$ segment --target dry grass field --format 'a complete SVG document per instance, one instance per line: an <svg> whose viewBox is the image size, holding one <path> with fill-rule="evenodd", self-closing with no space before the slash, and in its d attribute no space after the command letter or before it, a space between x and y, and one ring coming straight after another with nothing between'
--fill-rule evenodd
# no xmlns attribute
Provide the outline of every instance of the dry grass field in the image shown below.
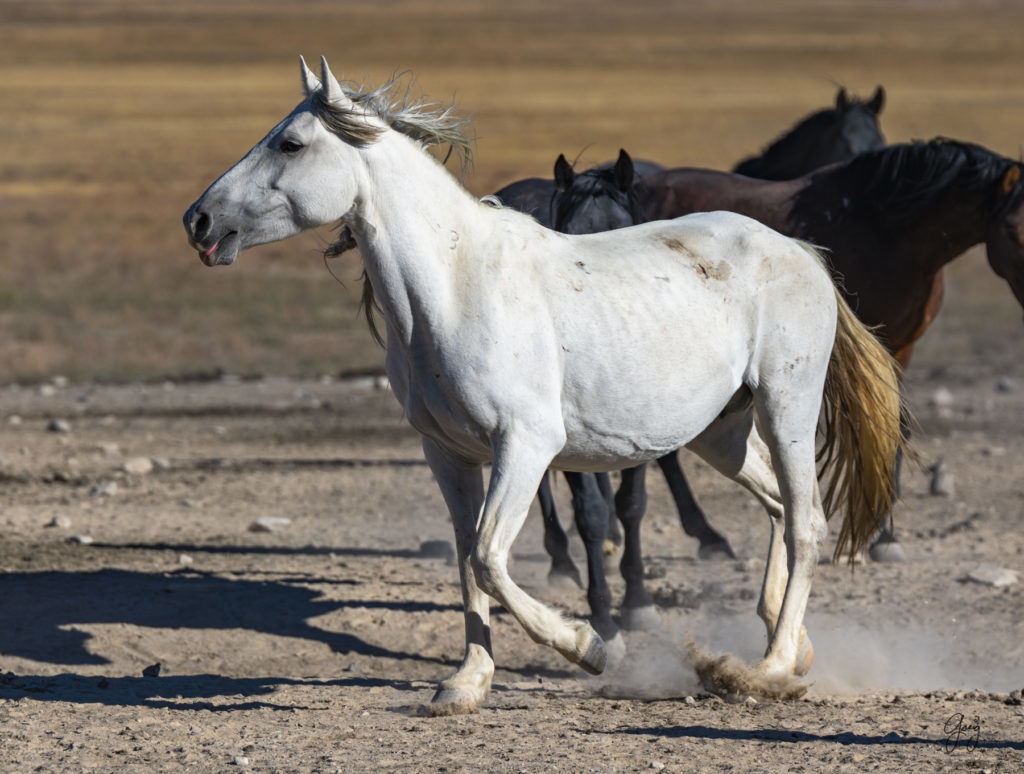
<svg viewBox="0 0 1024 774"><path fill-rule="evenodd" d="M88 0L0 0L0 324L0 366L4 381L37 381L53 376L120 381L212 373L312 375L378 369L383 357L361 328L357 308L358 257L334 262L335 282L318 254L329 235L308 235L250 253L231 271L206 271L187 247L179 219L189 203L298 101L297 55L328 55L340 76L378 83L397 71L411 70L423 94L454 102L476 118L476 162L465 183L481 195L522 176L547 175L559 151L587 165L613 157L619 147L666 164L725 168L758 149L805 114L832 102L837 83L865 96L881 82L890 95L881 122L890 142L944 135L978 142L1010 156L1018 156L1024 123L1024 53L1020 44L1024 10L1014 3L894 2L603 2L528 0L522 2L313 0L293 5L260 0ZM1018 317L1004 288L982 275L974 296L1004 323ZM954 282L948 306L957 307L961 283ZM958 275L971 284L981 272L963 268Z"/></svg>

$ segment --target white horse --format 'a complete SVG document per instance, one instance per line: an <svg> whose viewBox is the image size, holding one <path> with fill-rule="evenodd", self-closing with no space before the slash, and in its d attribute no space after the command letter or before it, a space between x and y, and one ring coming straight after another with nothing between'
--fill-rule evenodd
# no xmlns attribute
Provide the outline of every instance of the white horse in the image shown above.
<svg viewBox="0 0 1024 774"><path fill-rule="evenodd" d="M473 712L487 697L494 670L488 617L489 595L509 610L535 641L550 646L592 674L603 671L606 646L587 622L567 620L523 591L506 572L508 554L547 467L577 471L617 470L652 460L685 445L753 493L768 511L773 531L758 611L769 631L766 657L749 672L770 682L806 673L814 654L802 624L820 544L827 533L826 515L841 499L847 510L840 542L858 549L892 501L891 469L899 441L899 400L892 360L845 307L815 252L745 217L719 211L583 237L549 231L527 216L475 199L422 146L441 142L468 153L462 120L450 112L395 96L393 83L367 94L339 84L323 59L320 79L301 62L305 99L239 162L212 184L183 217L190 242L207 266L232 264L240 250L340 221L357 243L386 325L387 374L411 424L423 435L423 448L453 519L465 609L466 653L457 673L442 683L431 704L434 713ZM839 460L824 502L817 487L815 440L825 390L826 446ZM485 493L482 464L494 463Z"/></svg>

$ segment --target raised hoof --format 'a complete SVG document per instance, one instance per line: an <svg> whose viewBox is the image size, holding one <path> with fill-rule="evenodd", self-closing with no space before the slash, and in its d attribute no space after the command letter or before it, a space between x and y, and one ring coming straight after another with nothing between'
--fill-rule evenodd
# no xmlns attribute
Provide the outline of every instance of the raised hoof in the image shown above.
<svg viewBox="0 0 1024 774"><path fill-rule="evenodd" d="M608 652L602 639L595 633L586 651L578 663L583 670L593 675L600 675L604 670L607 664L608 658Z"/></svg>
<svg viewBox="0 0 1024 774"><path fill-rule="evenodd" d="M641 607L629 608L623 607L620 612L620 624L623 629L634 631L645 631L660 628L661 618L654 604Z"/></svg>
<svg viewBox="0 0 1024 774"><path fill-rule="evenodd" d="M698 557L703 560L733 560L737 558L734 552L726 540L716 542L707 544L700 547L698 551Z"/></svg>
<svg viewBox="0 0 1024 774"><path fill-rule="evenodd" d="M872 545L869 549L869 555L872 560L877 562L892 563L899 563L906 562L907 558L901 545L895 541L881 541Z"/></svg>
<svg viewBox="0 0 1024 774"><path fill-rule="evenodd" d="M436 717L465 714L471 714L477 712L479 708L479 702L470 690L455 688L447 688L441 687L436 693L426 708L427 713L432 717Z"/></svg>
<svg viewBox="0 0 1024 774"><path fill-rule="evenodd" d="M549 586L559 589L570 589L574 588L581 589L584 587L581 577L575 566L566 567L558 567L552 566L548 573L547 580Z"/></svg>

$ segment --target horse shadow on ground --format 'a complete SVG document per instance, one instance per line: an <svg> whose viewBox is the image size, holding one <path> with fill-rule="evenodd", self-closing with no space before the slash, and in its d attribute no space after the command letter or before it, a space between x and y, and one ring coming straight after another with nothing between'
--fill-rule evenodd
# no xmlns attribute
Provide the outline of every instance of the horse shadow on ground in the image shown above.
<svg viewBox="0 0 1024 774"><path fill-rule="evenodd" d="M903 736L893 733L864 734L845 732L825 735L785 729L770 729L766 728L744 729L696 725L689 726L641 727L615 730L614 734L632 734L670 739L711 740L725 740L747 742L763 742L771 744L787 743L800 744L819 742L835 743L846 746L907 745L926 745L943 747L948 753L958 746L951 737L931 738L912 736ZM962 741L958 743L966 749L1005 749L1024 750L1024 741L981 738L970 742Z"/></svg>
<svg viewBox="0 0 1024 774"><path fill-rule="evenodd" d="M0 575L0 698L23 698L182 707L181 697L202 700L218 696L245 697L236 707L272 706L248 698L268 694L287 684L307 684L408 687L408 680L380 680L348 674L338 680L312 681L281 677L235 678L215 675L107 677L66 673L58 676L3 673L3 658L12 656L56 665L98 667L111 662L88 647L92 635L81 627L97 624L121 624L158 629L234 630L321 642L337 653L457 667L457 662L383 647L346 632L326 630L310 623L313 619L343 608L361 607L402 612L460 613L461 605L426 601L350 600L326 599L316 585L357 585L357 581L277 576L269 580L236 579L193 571L164 574L113 569L93 571L12 572ZM226 704L205 702L203 707L223 709Z"/></svg>
<svg viewBox="0 0 1024 774"><path fill-rule="evenodd" d="M213 712L260 709L280 710L309 709L293 702L275 701L270 697L283 686L338 687L369 687L385 686L405 691L419 691L423 689L406 680L358 677L321 680L274 677L231 677L207 674L176 676L140 676L110 677L86 676L68 673L56 675L17 675L11 672L0 675L0 699L9 700L31 698L38 701L55 701L114 706L133 706L193 711L206 710ZM238 699L225 701L223 697Z"/></svg>

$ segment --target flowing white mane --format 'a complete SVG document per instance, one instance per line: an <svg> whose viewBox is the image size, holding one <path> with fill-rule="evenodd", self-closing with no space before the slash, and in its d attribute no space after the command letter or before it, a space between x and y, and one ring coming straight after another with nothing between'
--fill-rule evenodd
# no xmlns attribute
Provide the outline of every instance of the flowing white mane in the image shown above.
<svg viewBox="0 0 1024 774"><path fill-rule="evenodd" d="M471 125L471 118L458 111L453 104L446 105L411 96L413 81L406 82L405 73L399 73L378 88L368 88L349 82L340 84L345 94L359 110L332 102L327 98L322 88L310 94L310 104L314 113L328 129L344 139L360 145L372 144L384 130L375 122L366 120L367 115L374 117L387 126L419 142L422 146L447 145L460 161L460 167L464 172L471 164L473 138L465 132Z"/></svg>

